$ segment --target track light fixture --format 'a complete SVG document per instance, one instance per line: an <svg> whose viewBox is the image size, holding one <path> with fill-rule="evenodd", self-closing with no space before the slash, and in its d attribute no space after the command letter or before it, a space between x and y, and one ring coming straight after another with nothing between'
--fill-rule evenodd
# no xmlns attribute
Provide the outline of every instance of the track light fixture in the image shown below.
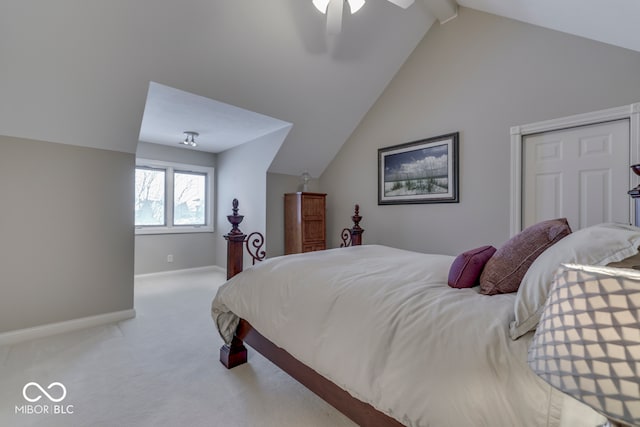
<svg viewBox="0 0 640 427"><path fill-rule="evenodd" d="M193 131L184 131L185 137L184 141L182 141L178 144L185 145L187 145L192 147L196 147L198 145L195 141L195 137L200 135L198 134L200 133Z"/></svg>

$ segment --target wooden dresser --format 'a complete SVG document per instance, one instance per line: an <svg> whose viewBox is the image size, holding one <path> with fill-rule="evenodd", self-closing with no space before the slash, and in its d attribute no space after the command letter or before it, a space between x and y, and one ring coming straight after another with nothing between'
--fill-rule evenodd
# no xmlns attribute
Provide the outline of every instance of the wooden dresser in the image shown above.
<svg viewBox="0 0 640 427"><path fill-rule="evenodd" d="M285 218L285 254L289 254L322 250L326 249L326 229L325 220L326 194L320 193L298 192L285 194L284 204Z"/></svg>

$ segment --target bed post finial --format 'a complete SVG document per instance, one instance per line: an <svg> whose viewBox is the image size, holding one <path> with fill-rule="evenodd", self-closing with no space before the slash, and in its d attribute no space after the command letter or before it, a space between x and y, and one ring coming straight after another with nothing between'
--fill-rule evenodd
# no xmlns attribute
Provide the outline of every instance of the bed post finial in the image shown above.
<svg viewBox="0 0 640 427"><path fill-rule="evenodd" d="M239 204L238 200L234 198L232 202L232 210L233 214L227 216L228 220L232 225L232 229L228 235L238 235L243 234L239 228L239 225L242 221L244 217L243 215L238 215L238 206Z"/></svg>
<svg viewBox="0 0 640 427"><path fill-rule="evenodd" d="M362 218L359 214L359 204L355 204L355 213L352 217L352 221L354 222L354 229L361 229L359 225L359 221L360 222Z"/></svg>
<svg viewBox="0 0 640 427"><path fill-rule="evenodd" d="M231 231L223 237L227 240L227 280L239 273L243 270L243 246L246 236L238 227L245 216L238 214L238 200L234 199L232 203L232 208L233 214L227 216L229 222L231 223L232 227Z"/></svg>

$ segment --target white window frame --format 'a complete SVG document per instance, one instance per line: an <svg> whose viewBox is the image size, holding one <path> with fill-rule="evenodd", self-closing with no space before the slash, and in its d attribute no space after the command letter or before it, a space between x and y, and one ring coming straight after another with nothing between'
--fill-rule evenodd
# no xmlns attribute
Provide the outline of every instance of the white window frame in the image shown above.
<svg viewBox="0 0 640 427"><path fill-rule="evenodd" d="M210 233L214 231L213 221L214 201L214 168L180 163L138 158L136 161L136 168L143 167L166 170L165 181L165 213L166 225L158 226L135 226L135 235L166 234L201 233L206 232ZM206 174L206 184L205 225L173 225L174 207L174 172L191 172L201 174Z"/></svg>

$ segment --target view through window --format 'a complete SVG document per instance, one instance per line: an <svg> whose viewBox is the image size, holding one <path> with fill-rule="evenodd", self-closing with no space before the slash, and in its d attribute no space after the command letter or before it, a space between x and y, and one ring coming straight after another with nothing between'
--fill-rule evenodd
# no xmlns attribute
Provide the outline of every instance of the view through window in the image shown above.
<svg viewBox="0 0 640 427"><path fill-rule="evenodd" d="M173 225L206 225L205 214L206 174L202 173L186 172L174 172L174 201L173 205L174 209Z"/></svg>
<svg viewBox="0 0 640 427"><path fill-rule="evenodd" d="M212 201L213 193L213 169L210 168L139 159L135 177L135 225L137 234L162 233L172 233L202 231L213 231L211 212L213 211Z"/></svg>

